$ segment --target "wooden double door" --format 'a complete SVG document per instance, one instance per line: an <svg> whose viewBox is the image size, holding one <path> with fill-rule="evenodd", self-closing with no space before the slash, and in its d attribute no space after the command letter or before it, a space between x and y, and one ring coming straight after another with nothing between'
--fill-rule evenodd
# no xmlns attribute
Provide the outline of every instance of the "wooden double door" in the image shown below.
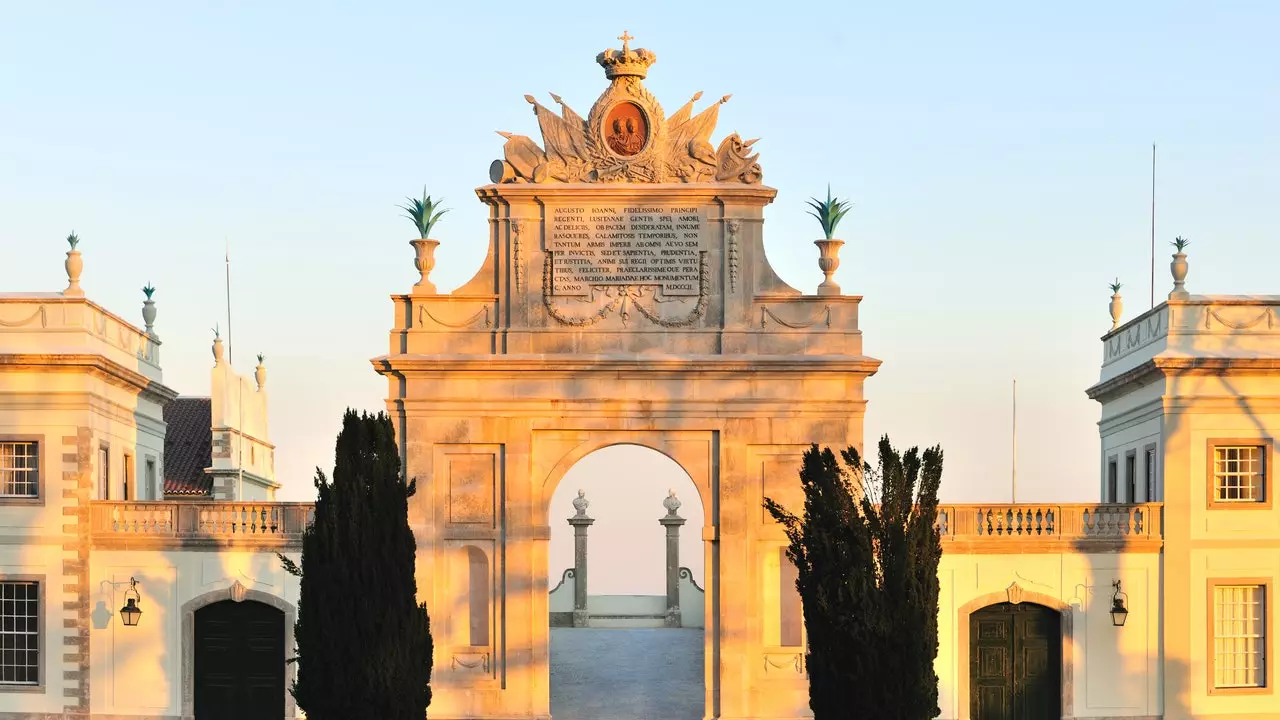
<svg viewBox="0 0 1280 720"><path fill-rule="evenodd" d="M1062 650L1061 619L1059 613L1049 608L1031 603L1002 603L984 608L970 615L970 711L972 720L1059 720L1061 716L1061 662Z"/></svg>
<svg viewBox="0 0 1280 720"><path fill-rule="evenodd" d="M253 601L236 602L227 600L207 605L195 612L194 683L194 713L196 720L279 720L285 716L285 685L284 614L279 609Z"/></svg>

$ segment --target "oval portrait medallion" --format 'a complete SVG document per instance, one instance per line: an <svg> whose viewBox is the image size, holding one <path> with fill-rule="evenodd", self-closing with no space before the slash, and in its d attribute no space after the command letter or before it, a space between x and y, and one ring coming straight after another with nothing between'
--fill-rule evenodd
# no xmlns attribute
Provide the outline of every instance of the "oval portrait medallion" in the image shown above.
<svg viewBox="0 0 1280 720"><path fill-rule="evenodd" d="M624 157L634 156L644 149L647 142L649 129L645 115L639 106L630 102L621 102L611 108L606 118L604 129L606 142L613 152Z"/></svg>

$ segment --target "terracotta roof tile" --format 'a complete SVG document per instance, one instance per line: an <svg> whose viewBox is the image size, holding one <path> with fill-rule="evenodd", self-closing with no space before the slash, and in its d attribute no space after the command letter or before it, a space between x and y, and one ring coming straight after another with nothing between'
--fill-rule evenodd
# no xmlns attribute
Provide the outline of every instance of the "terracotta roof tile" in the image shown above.
<svg viewBox="0 0 1280 720"><path fill-rule="evenodd" d="M164 470L164 495L169 496L207 496L211 494L212 478L203 471L212 465L211 399L203 397L178 397L164 407L163 417L166 424Z"/></svg>

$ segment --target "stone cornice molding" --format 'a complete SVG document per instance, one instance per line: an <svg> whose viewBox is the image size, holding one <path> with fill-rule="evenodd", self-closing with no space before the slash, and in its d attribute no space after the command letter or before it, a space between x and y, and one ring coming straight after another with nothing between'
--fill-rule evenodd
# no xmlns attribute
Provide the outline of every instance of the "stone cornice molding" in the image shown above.
<svg viewBox="0 0 1280 720"><path fill-rule="evenodd" d="M165 405L177 397L178 392L114 361L99 355L85 354L2 354L0 358L0 372L16 371L61 372L68 373L85 372L112 385L137 392L145 399Z"/></svg>
<svg viewBox="0 0 1280 720"><path fill-rule="evenodd" d="M877 371L882 361L865 356L690 356L672 357L650 356L553 356L489 355L479 356L402 354L376 357L370 361L379 373L405 372L418 373L447 372L451 374L472 373L478 376L508 375L519 376L532 372L547 375L567 374L577 377L595 374L613 375L620 372L679 376L692 372L701 374L737 376L747 372L759 378L777 375L838 373L871 375Z"/></svg>
<svg viewBox="0 0 1280 720"><path fill-rule="evenodd" d="M1089 398L1101 402L1106 402L1118 395L1141 387L1162 378L1188 376L1224 376L1257 375L1280 376L1280 358L1234 357L1156 357L1141 364L1134 368L1108 380L1099 383L1087 389L1086 393Z"/></svg>
<svg viewBox="0 0 1280 720"><path fill-rule="evenodd" d="M773 201L777 194L777 189L765 185L705 183L644 183L645 202L715 202L727 197L737 203L763 206ZM552 192L559 198L569 199L578 198L633 197L637 192L636 184L628 183L612 183L608 184L590 183L559 183L548 185L530 184L491 184L477 188L475 192L482 201L491 204L498 204L504 201L534 202L538 197L545 196Z"/></svg>

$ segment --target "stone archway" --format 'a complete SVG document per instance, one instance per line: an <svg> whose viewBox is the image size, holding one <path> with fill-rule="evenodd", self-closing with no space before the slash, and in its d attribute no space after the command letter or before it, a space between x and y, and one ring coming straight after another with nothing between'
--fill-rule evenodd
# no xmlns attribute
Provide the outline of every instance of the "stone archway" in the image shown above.
<svg viewBox="0 0 1280 720"><path fill-rule="evenodd" d="M1072 717L1074 692L1073 677L1074 655L1073 610L1070 605L1057 598L1041 593L1025 590L1015 582L1006 590L980 595L961 606L958 611L956 628L958 640L955 650L955 660L958 672L958 680L956 685L958 710L961 718L970 718L971 699L971 685L970 656L972 645L970 626L971 615L981 610L1004 603L1020 604L1027 603L1042 606L1056 612L1060 619L1060 657L1061 673L1059 685L1061 697L1061 717Z"/></svg>
<svg viewBox="0 0 1280 720"><path fill-rule="evenodd" d="M294 625L296 621L296 608L282 598L269 593L245 588L238 580L228 587L207 592L193 598L181 606L182 627L181 642L182 681L181 708L183 720L195 720L195 658L196 612L208 606L225 601L241 602L250 601L269 606L282 612L284 616L283 643L286 660L294 651ZM284 700L285 718L296 717L296 702L288 690L296 678L296 664L286 662L284 669L285 696Z"/></svg>
<svg viewBox="0 0 1280 720"><path fill-rule="evenodd" d="M859 297L842 295L833 281L809 295L782 282L764 255L764 209L777 193L764 185L749 142L735 136L703 148L719 111L687 104L669 117L638 82L653 55L646 51L632 60L604 63L611 84L585 122L566 107L560 116L536 105L539 128L560 127L553 140L600 132L622 83L641 95L654 139L672 138L676 146L654 141L631 160L554 161L529 137L510 134L504 158L491 166L492 183L475 191L488 210L488 253L476 275L449 294L439 294L427 276L434 264L431 242L415 241L421 278L407 294L392 295L394 321L387 354L371 361L388 382L387 408L397 426L406 474L419 482L408 513L416 536L418 595L431 608L436 647L432 715L441 718L546 718L549 713L547 600L548 500L566 470L587 453L610 444L635 443L667 454L688 472L703 499L706 600L706 712L709 717L768 720L806 715L807 691L802 644L777 640L779 584L776 558L787 539L761 506L766 495L798 509L800 459L811 444L863 447L864 383L880 362L864 355L858 320ZM469 564L477 551L489 559L492 628L487 645L472 644L464 630L471 612ZM822 267L833 269L833 243L824 243Z"/></svg>

